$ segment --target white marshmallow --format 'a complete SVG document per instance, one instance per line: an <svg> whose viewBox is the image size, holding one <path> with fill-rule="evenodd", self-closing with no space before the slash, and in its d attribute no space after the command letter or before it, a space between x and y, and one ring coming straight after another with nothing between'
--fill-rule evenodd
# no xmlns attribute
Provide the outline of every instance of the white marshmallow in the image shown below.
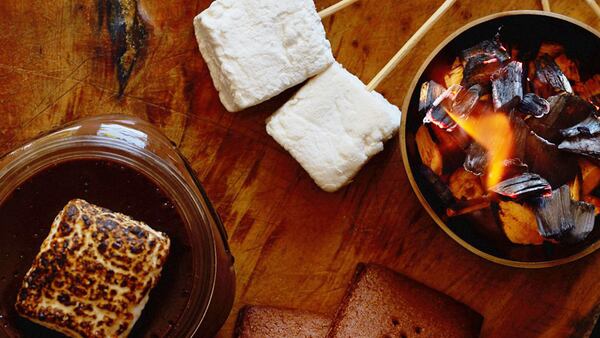
<svg viewBox="0 0 600 338"><path fill-rule="evenodd" d="M323 190L332 192L349 183L369 158L383 150L383 142L391 138L399 128L401 113L397 107L391 104L377 92L369 92L366 87L358 78L347 71L338 63L334 63L329 69L312 79L288 102L267 121L267 133L271 136L293 156Z"/></svg>
<svg viewBox="0 0 600 338"><path fill-rule="evenodd" d="M330 44L326 38L324 29L312 0L216 0L194 19L195 31L201 53L209 68L215 86L226 109L232 112L241 110L267 100L323 71L334 61Z"/></svg>

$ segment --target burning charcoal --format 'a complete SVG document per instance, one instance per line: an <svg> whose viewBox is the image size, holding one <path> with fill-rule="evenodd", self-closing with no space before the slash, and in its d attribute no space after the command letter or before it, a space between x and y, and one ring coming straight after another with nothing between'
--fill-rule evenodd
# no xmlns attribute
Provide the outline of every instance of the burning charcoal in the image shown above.
<svg viewBox="0 0 600 338"><path fill-rule="evenodd" d="M591 195L583 197L583 200L588 203L594 205L595 208L595 212L594 210L596 216L600 214L600 198L597 197L592 195Z"/></svg>
<svg viewBox="0 0 600 338"><path fill-rule="evenodd" d="M576 63L572 60L568 58L565 54L562 54L557 57L554 60L557 65L565 75L568 79L576 82L580 82L580 76L578 67Z"/></svg>
<svg viewBox="0 0 600 338"><path fill-rule="evenodd" d="M483 175L487 167L488 161L487 151L483 147L474 141L467 149L466 152L467 153L464 164L464 169L473 174L479 176Z"/></svg>
<svg viewBox="0 0 600 338"><path fill-rule="evenodd" d="M446 205L450 205L454 202L454 198L449 188L441 179L441 178L432 171L428 167L423 165L419 165L419 170L425 180L429 183L433 190L433 193L440 198L441 201Z"/></svg>
<svg viewBox="0 0 600 338"><path fill-rule="evenodd" d="M513 201L500 201L498 205L498 217L502 225L502 227L506 236L512 243L529 245L527 244L538 245L543 243L544 239L540 234L537 228L536 216L532 209L527 206L521 204Z"/></svg>
<svg viewBox="0 0 600 338"><path fill-rule="evenodd" d="M503 177L504 180L517 176L519 176L529 171L528 165L524 163L518 158L510 159L504 160L503 164L504 168Z"/></svg>
<svg viewBox="0 0 600 338"><path fill-rule="evenodd" d="M573 229L568 233L565 239L566 242L573 243L579 242L585 239L592 231L594 227L595 219L595 205L584 202L576 201L571 201L571 213L573 217L573 221L574 225Z"/></svg>
<svg viewBox="0 0 600 338"><path fill-rule="evenodd" d="M498 35L492 40L486 40L481 42L470 48L463 50L460 57L465 65L463 73L463 79L461 83L463 86L468 88L476 84L481 85L486 92L490 83L490 76L501 67L503 63L511 58L505 48L500 44Z"/></svg>
<svg viewBox="0 0 600 338"><path fill-rule="evenodd" d="M482 237L488 239L498 247L501 245L505 245L507 239L504 233L497 217L496 206L491 206L486 208L473 211L463 215L463 219L470 224L475 224L478 225L468 230Z"/></svg>
<svg viewBox="0 0 600 338"><path fill-rule="evenodd" d="M494 109L497 110L508 111L518 104L523 96L522 76L523 72L522 63L515 61L513 61L500 69L492 75L492 89Z"/></svg>
<svg viewBox="0 0 600 338"><path fill-rule="evenodd" d="M485 192L482 186L481 179L477 176L465 170L464 168L460 167L450 176L449 181L449 187L454 197L458 200L473 200L477 199L482 198Z"/></svg>
<svg viewBox="0 0 600 338"><path fill-rule="evenodd" d="M558 143L562 138L559 130L569 128L577 124L585 119L596 110L593 105L577 96L567 93L560 94L549 98L550 108L550 112L541 118L535 119L528 119L527 123L535 133L547 140L554 143Z"/></svg>
<svg viewBox="0 0 600 338"><path fill-rule="evenodd" d="M600 161L600 135L589 137L578 137L570 138L566 140L559 144L558 149L573 153L583 155Z"/></svg>
<svg viewBox="0 0 600 338"><path fill-rule="evenodd" d="M577 124L569 128L560 131L561 135L566 138L575 137L589 137L600 133L600 119L596 115L592 114L589 117Z"/></svg>
<svg viewBox="0 0 600 338"><path fill-rule="evenodd" d="M451 110L454 115L461 118L467 118L473 110L477 104L479 100L480 95L482 91L482 87L479 85L474 85L467 90L461 87L461 88L456 95L454 102L453 101Z"/></svg>
<svg viewBox="0 0 600 338"><path fill-rule="evenodd" d="M460 128L456 128L452 130L442 129L435 125L433 124L428 126L430 131L432 132L432 136L440 151L443 159L443 173L450 173L463 164L465 156L465 149L471 141L469 137L464 130Z"/></svg>
<svg viewBox="0 0 600 338"><path fill-rule="evenodd" d="M511 53L511 58L521 61L525 64L537 58L541 43L538 39L532 40L525 37L528 42L522 42L518 43L518 50L515 50L515 47L511 48L514 50Z"/></svg>
<svg viewBox="0 0 600 338"><path fill-rule="evenodd" d="M560 239L574 228L574 220L571 211L571 201L569 189L568 185L564 185L553 191L551 196L538 198L536 201L536 208L538 228L542 236L546 238Z"/></svg>
<svg viewBox="0 0 600 338"><path fill-rule="evenodd" d="M485 40L479 43L474 46L469 48L462 51L461 56L464 61L468 62L473 59L479 57L484 57L488 59L496 58L499 62L503 62L507 61L510 57L506 49L502 46L498 40L497 36L495 40Z"/></svg>
<svg viewBox="0 0 600 338"><path fill-rule="evenodd" d="M483 89L487 89L491 82L491 76L502 66L502 62L497 58L490 58L486 55L479 55L468 60L464 68L463 79L461 85L468 88L474 85L479 84Z"/></svg>
<svg viewBox="0 0 600 338"><path fill-rule="evenodd" d="M415 139L417 147L418 152L420 156L422 163L430 169L437 175L441 175L443 170L443 161L442 154L437 144L433 140L428 129L426 125L421 125L416 134Z"/></svg>
<svg viewBox="0 0 600 338"><path fill-rule="evenodd" d="M600 167L589 161L584 159L579 159L578 162L581 174L582 182L581 186L581 190L582 194L586 196L590 194L595 189L600 185Z"/></svg>
<svg viewBox="0 0 600 338"><path fill-rule="evenodd" d="M577 175L578 169L577 163L573 156L560 151L556 145L545 140L533 132L530 132L527 137L524 162L529 166L530 171L540 175L546 179L554 187L560 186L569 182Z"/></svg>
<svg viewBox="0 0 600 338"><path fill-rule="evenodd" d="M434 102L445 90L443 86L439 84L434 81L429 81L423 83L421 87L419 103L419 112L423 115L425 115L427 111L431 108Z"/></svg>
<svg viewBox="0 0 600 338"><path fill-rule="evenodd" d="M514 199L521 199L531 197L535 197L548 194L551 192L551 187L549 183L539 175L530 173L524 173L524 174L505 180L494 186L488 189L500 195Z"/></svg>
<svg viewBox="0 0 600 338"><path fill-rule="evenodd" d="M600 74L597 74L592 77L586 81L582 83L576 83L573 87L575 92L579 95L584 99L593 104L597 107L600 107Z"/></svg>
<svg viewBox="0 0 600 338"><path fill-rule="evenodd" d="M537 55L538 58L547 55L553 58L554 58L565 52L564 47L563 45L553 42L543 42L540 46Z"/></svg>
<svg viewBox="0 0 600 338"><path fill-rule="evenodd" d="M525 156L527 145L527 139L531 131L524 120L514 114L510 114L511 127L513 132L513 136L514 144L512 157L520 159L523 161L525 160Z"/></svg>
<svg viewBox="0 0 600 338"><path fill-rule="evenodd" d="M567 78L554 61L548 55L544 55L536 60L536 67L534 83L535 91L538 95L546 98L558 93L563 92L573 93L573 90Z"/></svg>
<svg viewBox="0 0 600 338"><path fill-rule="evenodd" d="M555 144L549 142L532 131L522 119L515 115L511 115L511 125L514 143L512 157L520 159L529 167L529 171L540 175L550 182L553 187L557 187L569 182L577 175L578 169L575 160L572 155L561 152Z"/></svg>
<svg viewBox="0 0 600 338"><path fill-rule="evenodd" d="M540 118L549 113L550 109L550 103L546 99L542 98L537 95L533 93L529 93L524 95L522 100L518 107L518 111L524 114L534 116L532 117Z"/></svg>
<svg viewBox="0 0 600 338"><path fill-rule="evenodd" d="M446 86L448 88L454 85L459 84L462 82L463 76L463 72L464 70L463 65L459 58L456 58L452 65L450 72L446 75L445 74L444 79Z"/></svg>
<svg viewBox="0 0 600 338"><path fill-rule="evenodd" d="M464 153L464 151L471 143L471 139L469 135L461 128L456 128L452 130L442 129L435 125L431 125L431 130L436 141L440 146L443 152L447 152L452 153L452 156L458 156L458 153Z"/></svg>
<svg viewBox="0 0 600 338"><path fill-rule="evenodd" d="M524 67L525 69L525 74L526 74L524 82L524 91L527 93L535 93L535 85L534 81L536 78L536 66L535 61L529 61L526 67Z"/></svg>
<svg viewBox="0 0 600 338"><path fill-rule="evenodd" d="M434 124L442 129L453 130L457 125L456 123L448 113L447 115L447 108L450 110L457 93L463 88L459 85L455 85L445 90L442 94L437 97L423 119L424 124L430 123Z"/></svg>
<svg viewBox="0 0 600 338"><path fill-rule="evenodd" d="M581 186L582 184L581 179L579 175L576 175L572 181L568 184L570 189L571 197L573 200L577 201L581 200Z"/></svg>

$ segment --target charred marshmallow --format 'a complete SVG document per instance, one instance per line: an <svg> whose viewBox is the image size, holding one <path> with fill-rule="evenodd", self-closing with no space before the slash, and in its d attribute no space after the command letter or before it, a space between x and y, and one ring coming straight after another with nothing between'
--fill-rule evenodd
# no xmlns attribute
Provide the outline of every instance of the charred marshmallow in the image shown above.
<svg viewBox="0 0 600 338"><path fill-rule="evenodd" d="M166 235L126 216L88 203L82 200L73 200L68 203L56 218L31 268L26 274L17 297L16 309L19 314L41 325L62 333L70 337L126 337L138 319L149 298L149 293L158 281L169 251L170 241Z"/></svg>

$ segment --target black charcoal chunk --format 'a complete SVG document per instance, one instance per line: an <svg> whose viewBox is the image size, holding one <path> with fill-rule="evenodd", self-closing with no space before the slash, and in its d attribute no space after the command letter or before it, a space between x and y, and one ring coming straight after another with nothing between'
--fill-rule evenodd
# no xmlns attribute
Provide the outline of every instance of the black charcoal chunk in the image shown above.
<svg viewBox="0 0 600 338"><path fill-rule="evenodd" d="M460 85L454 85L443 91L433 102L431 106L427 111L423 119L423 123L432 123L444 130L452 131L457 125L448 112L452 112L457 117L464 118L468 117L478 102L481 90L481 87L477 85L473 86L467 90ZM421 93L424 99L424 89Z"/></svg>
<svg viewBox="0 0 600 338"><path fill-rule="evenodd" d="M589 98L589 101L593 104L598 107L600 107L600 94L596 94L598 95L594 95Z"/></svg>
<svg viewBox="0 0 600 338"><path fill-rule="evenodd" d="M559 144L558 149L569 152L582 155L589 157L593 159L600 160L600 135L589 137L575 137L564 140L563 142Z"/></svg>
<svg viewBox="0 0 600 338"><path fill-rule="evenodd" d="M520 158L514 158L508 159L503 161L504 170L503 175L503 179L506 179L514 177L519 176L527 172L528 172L529 168L527 164L523 163Z"/></svg>
<svg viewBox="0 0 600 338"><path fill-rule="evenodd" d="M480 176L484 174L487 167L488 161L487 151L479 144L473 141L466 150L466 157L464 163L464 169L478 176Z"/></svg>
<svg viewBox="0 0 600 338"><path fill-rule="evenodd" d="M444 183L438 175L434 173L431 169L424 165L419 165L419 170L424 179L428 182L435 195L438 196L444 205L448 206L455 202L454 196L446 183Z"/></svg>
<svg viewBox="0 0 600 338"><path fill-rule="evenodd" d="M564 185L552 192L551 196L541 197L535 201L536 209L536 216L538 224L538 229L541 235L546 238L558 239L559 241L562 238L575 227L573 216L571 212L571 200L569 187Z"/></svg>
<svg viewBox="0 0 600 338"><path fill-rule="evenodd" d="M555 144L547 141L533 132L529 132L527 136L524 162L529 166L530 171L540 175L550 182L553 187L558 187L571 181L577 174L578 170L577 161L570 154L562 152Z"/></svg>
<svg viewBox="0 0 600 338"><path fill-rule="evenodd" d="M600 133L600 119L595 114L591 114L586 119L575 125L569 128L560 131L561 135L566 138L577 137L590 137Z"/></svg>
<svg viewBox="0 0 600 338"><path fill-rule="evenodd" d="M423 82L420 92L419 107L419 112L424 116L428 110L432 107L434 102L445 90L443 86L434 81Z"/></svg>
<svg viewBox="0 0 600 338"><path fill-rule="evenodd" d="M591 233L594 228L595 220L595 209L594 205L585 202L575 201L571 201L571 212L573 219L574 227L569 231L564 240L569 243L576 243L582 241Z"/></svg>
<svg viewBox="0 0 600 338"><path fill-rule="evenodd" d="M582 99L578 96L567 93L563 93L558 95L550 97L548 100L550 104L550 112L541 118L533 119L528 119L527 123L536 134L553 143L559 143L563 138L559 130L569 128L579 123L595 112L595 107L590 103Z"/></svg>
<svg viewBox="0 0 600 338"><path fill-rule="evenodd" d="M432 123L438 127L443 130L453 130L457 125L455 121L452 118L446 111L442 105L435 105L430 109L428 110L423 120L423 124Z"/></svg>
<svg viewBox="0 0 600 338"><path fill-rule="evenodd" d="M488 189L500 195L513 199L522 199L532 197L537 197L549 194L551 193L552 189L549 183L539 175L531 173L523 173L521 175L507 179Z"/></svg>
<svg viewBox="0 0 600 338"><path fill-rule="evenodd" d="M525 162L525 157L527 145L527 139L531 131L523 119L519 117L514 114L510 114L510 123L513 134L513 150L512 157L520 159Z"/></svg>
<svg viewBox="0 0 600 338"><path fill-rule="evenodd" d="M459 85L455 85L445 90L441 95L439 95L435 100L423 119L423 124L432 123L439 127L440 129L452 131L457 125L457 124L447 112L447 111L451 109L457 94L463 88Z"/></svg>
<svg viewBox="0 0 600 338"><path fill-rule="evenodd" d="M533 93L526 93L523 97L518 107L518 111L524 114L532 116L536 118L540 118L549 113L550 109L550 103L546 99L542 98L537 95Z"/></svg>
<svg viewBox="0 0 600 338"><path fill-rule="evenodd" d="M542 97L547 98L560 92L574 93L570 83L567 78L550 56L544 55L535 61L536 66L534 82L535 93Z"/></svg>
<svg viewBox="0 0 600 338"><path fill-rule="evenodd" d="M489 91L490 78L492 74L500 68L504 63L510 59L510 56L506 50L499 41L499 34L493 39L485 40L469 48L462 51L461 58L465 65L463 75L462 85L468 88L476 84L481 85L485 94Z"/></svg>
<svg viewBox="0 0 600 338"><path fill-rule="evenodd" d="M467 118L474 109L478 102L483 88L479 85L474 85L469 88L470 89L460 88L452 104L451 110L454 115L460 118Z"/></svg>
<svg viewBox="0 0 600 338"><path fill-rule="evenodd" d="M464 67L463 78L461 85L468 88L478 84L484 89L484 93L488 89L491 82L491 76L502 66L502 62L496 58L489 58L486 54L469 59Z"/></svg>
<svg viewBox="0 0 600 338"><path fill-rule="evenodd" d="M473 46L462 51L461 58L466 62L468 62L474 58L480 57L484 57L488 59L496 58L500 62L504 62L511 58L510 56L504 47L500 43L497 36L494 40L485 40Z"/></svg>
<svg viewBox="0 0 600 338"><path fill-rule="evenodd" d="M522 63L516 61L512 61L491 75L492 85L492 93L494 109L497 111L509 111L518 104L523 96L523 87L522 83L523 69Z"/></svg>
<svg viewBox="0 0 600 338"><path fill-rule="evenodd" d="M549 142L532 131L522 119L514 114L510 116L513 139L513 148L512 157L521 159L523 163L528 165L529 171L542 176L554 187L558 187L569 182L574 178L578 171L577 162L573 155L559 150L556 144Z"/></svg>

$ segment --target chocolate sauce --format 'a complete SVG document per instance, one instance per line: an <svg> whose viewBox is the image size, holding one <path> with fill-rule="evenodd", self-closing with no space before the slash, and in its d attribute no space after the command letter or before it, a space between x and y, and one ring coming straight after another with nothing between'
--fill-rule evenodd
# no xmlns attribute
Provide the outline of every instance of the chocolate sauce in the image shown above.
<svg viewBox="0 0 600 338"><path fill-rule="evenodd" d="M42 337L49 338L62 336L18 316L14 308L17 292L26 273L46 236L55 217L69 200L76 198L84 199L89 202L130 216L135 219L146 223L155 229L167 233L171 240L171 251L158 285L150 294L150 299L129 337L166 337L184 311L190 295L191 285L192 257L187 233L182 219L174 204L160 188L144 175L131 168L111 161L81 159L56 164L31 177L13 191L0 206L0 336L15 337Z"/></svg>

